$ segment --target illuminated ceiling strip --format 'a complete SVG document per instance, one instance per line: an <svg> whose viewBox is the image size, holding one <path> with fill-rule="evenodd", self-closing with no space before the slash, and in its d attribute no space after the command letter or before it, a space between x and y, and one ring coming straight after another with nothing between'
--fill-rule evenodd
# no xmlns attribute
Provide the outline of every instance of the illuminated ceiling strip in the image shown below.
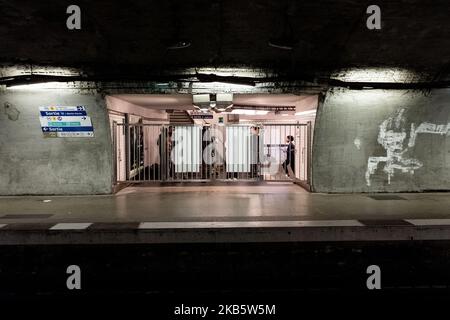
<svg viewBox="0 0 450 320"><path fill-rule="evenodd" d="M295 111L297 107L293 106L270 106L250 105L238 105L234 104L233 107L235 109L240 109L259 110L279 111Z"/></svg>

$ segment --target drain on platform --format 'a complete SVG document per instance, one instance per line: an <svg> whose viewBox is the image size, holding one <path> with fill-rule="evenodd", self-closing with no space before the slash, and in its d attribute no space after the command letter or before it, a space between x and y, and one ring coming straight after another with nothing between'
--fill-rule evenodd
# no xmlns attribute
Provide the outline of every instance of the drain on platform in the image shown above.
<svg viewBox="0 0 450 320"><path fill-rule="evenodd" d="M373 195L368 197L375 200L406 200L408 199L395 195Z"/></svg>
<svg viewBox="0 0 450 320"><path fill-rule="evenodd" d="M51 214L8 214L0 217L0 219L45 219L50 217L54 215Z"/></svg>

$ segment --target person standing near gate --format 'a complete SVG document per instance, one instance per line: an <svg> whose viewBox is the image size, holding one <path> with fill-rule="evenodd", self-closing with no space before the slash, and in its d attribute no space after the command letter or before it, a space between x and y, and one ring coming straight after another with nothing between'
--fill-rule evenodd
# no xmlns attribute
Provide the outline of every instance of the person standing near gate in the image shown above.
<svg viewBox="0 0 450 320"><path fill-rule="evenodd" d="M168 128L164 127L162 128L157 141L157 144L159 148L159 152L160 164L159 168L160 172L160 179L163 180L173 177L173 164L171 160L171 152L174 147L175 143L172 138L174 128L170 126Z"/></svg>
<svg viewBox="0 0 450 320"><path fill-rule="evenodd" d="M260 131L259 127L255 126L254 126L250 128L249 139L249 147L250 153L249 151L250 159L250 172L251 170L250 178L259 178L260 174L260 165L259 167L260 161L259 157L260 149Z"/></svg>
<svg viewBox="0 0 450 320"><path fill-rule="evenodd" d="M289 166L294 176L295 174L295 153L294 136L290 135L286 137L286 141L288 144L286 152L286 159L283 164L283 168L284 168L286 174L289 175Z"/></svg>
<svg viewBox="0 0 450 320"><path fill-rule="evenodd" d="M173 135L175 128L171 126L169 126L168 130L168 134L166 142L167 146L167 157L168 173L168 177L173 179L174 175L175 167L173 162L172 161L172 151L174 150L175 146L175 142L173 138Z"/></svg>

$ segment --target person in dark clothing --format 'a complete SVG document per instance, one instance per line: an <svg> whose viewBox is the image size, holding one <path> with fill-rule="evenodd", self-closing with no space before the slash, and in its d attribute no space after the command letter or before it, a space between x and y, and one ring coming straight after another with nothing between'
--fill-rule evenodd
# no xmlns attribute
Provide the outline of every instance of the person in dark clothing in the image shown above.
<svg viewBox="0 0 450 320"><path fill-rule="evenodd" d="M290 167L293 173L295 173L295 151L294 138L292 135L288 135L290 136L287 136L286 141L288 145L286 152L286 159L283 164L283 168L284 168L287 175L289 175L288 167Z"/></svg>
<svg viewBox="0 0 450 320"><path fill-rule="evenodd" d="M173 176L173 164L171 160L171 152L174 147L175 143L174 143L172 138L173 132L173 127L163 127L157 141L157 144L159 148L160 165L161 175L162 181Z"/></svg>
<svg viewBox="0 0 450 320"><path fill-rule="evenodd" d="M250 153L249 151L250 163L250 170L251 172L250 177L253 178L259 178L260 174L260 165L259 167L260 161L259 157L260 149L260 131L259 127L254 126L250 128L249 141L249 147Z"/></svg>

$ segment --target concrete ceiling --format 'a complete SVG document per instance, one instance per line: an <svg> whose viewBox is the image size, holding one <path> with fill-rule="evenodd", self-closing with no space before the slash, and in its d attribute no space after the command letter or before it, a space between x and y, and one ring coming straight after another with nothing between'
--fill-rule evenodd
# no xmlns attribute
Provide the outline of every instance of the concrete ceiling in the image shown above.
<svg viewBox="0 0 450 320"><path fill-rule="evenodd" d="M124 2L115 2L108 0L76 0L82 11L82 31L70 31L66 29L66 9L73 1L35 0L10 1L0 0L0 40L0 63L18 62L83 67L89 68L93 72L115 72L121 74L143 74L180 68L210 66L214 67L239 66L271 69L297 77L327 73L338 68L361 67L393 67L426 70L438 78L447 73L450 60L450 7L447 0L380 0L376 3L382 8L382 31L371 31L366 28L366 8L374 1L358 0L248 0L195 0L187 1L165 0L139 0ZM282 50L268 46L269 39L280 36L290 25L295 43L294 50ZM167 45L175 35L191 41L191 47L179 50L168 50Z"/></svg>

